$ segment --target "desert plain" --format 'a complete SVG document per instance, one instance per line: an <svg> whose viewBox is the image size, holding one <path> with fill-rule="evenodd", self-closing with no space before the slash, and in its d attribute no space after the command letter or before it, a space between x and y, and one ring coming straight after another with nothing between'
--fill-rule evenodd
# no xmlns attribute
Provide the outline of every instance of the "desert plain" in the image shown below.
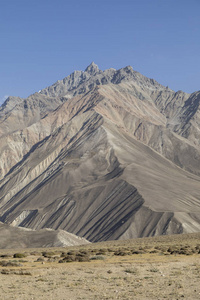
<svg viewBox="0 0 200 300"><path fill-rule="evenodd" d="M149 238L134 239L123 241L111 241L78 246L57 248L13 249L0 249L0 299L4 300L11 299L30 299L55 299L60 300L69 299L73 300L78 299L189 299L200 299L200 233L164 236Z"/></svg>

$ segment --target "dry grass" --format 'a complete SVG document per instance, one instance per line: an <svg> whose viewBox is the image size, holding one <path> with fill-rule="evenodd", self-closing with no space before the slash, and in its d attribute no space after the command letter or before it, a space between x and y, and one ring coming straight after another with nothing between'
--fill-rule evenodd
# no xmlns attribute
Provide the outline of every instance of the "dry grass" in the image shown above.
<svg viewBox="0 0 200 300"><path fill-rule="evenodd" d="M116 241L92 244L78 247L58 248L40 249L30 249L0 250L0 283L1 299L58 299L157 299L200 299L200 289L199 285L200 275L200 243L199 234L192 234L190 235L181 235L139 239L124 241ZM20 253L20 257L16 257L15 253Z"/></svg>

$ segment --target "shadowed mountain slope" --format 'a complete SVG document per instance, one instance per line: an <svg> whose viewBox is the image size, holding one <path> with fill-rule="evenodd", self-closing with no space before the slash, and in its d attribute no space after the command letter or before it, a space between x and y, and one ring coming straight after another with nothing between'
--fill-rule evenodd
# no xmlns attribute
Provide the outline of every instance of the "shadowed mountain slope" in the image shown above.
<svg viewBox="0 0 200 300"><path fill-rule="evenodd" d="M180 91L175 92L140 74L129 67L119 70L111 69L102 71L93 63L83 71L78 71L49 87L25 99L9 97L0 110L0 179L0 222L36 229L46 228L63 229L93 241L97 241L187 232L195 232L200 230L200 172L199 93L189 94Z"/></svg>

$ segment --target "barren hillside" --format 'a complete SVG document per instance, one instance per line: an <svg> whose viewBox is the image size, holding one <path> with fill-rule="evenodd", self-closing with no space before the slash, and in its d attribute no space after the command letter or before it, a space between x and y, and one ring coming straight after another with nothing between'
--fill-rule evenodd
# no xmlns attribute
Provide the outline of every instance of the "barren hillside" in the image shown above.
<svg viewBox="0 0 200 300"><path fill-rule="evenodd" d="M200 138L199 127L200 121L199 106L200 96L199 91L190 95L181 91L175 92L140 74L129 67L118 70L112 69L102 71L93 63L83 71L77 71L65 78L25 99L9 97L0 109L0 221L8 224L35 229L49 228L65 230L92 241L98 241L200 231Z"/></svg>

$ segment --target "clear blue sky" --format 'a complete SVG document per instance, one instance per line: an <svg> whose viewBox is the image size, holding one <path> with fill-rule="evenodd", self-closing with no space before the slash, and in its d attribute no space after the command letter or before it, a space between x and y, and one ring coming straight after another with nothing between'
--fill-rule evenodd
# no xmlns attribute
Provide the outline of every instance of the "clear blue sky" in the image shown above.
<svg viewBox="0 0 200 300"><path fill-rule="evenodd" d="M130 65L142 74L155 79L162 84L168 86L176 91L181 90L188 92L200 91L200 0L103 0L99 1L91 0L0 0L0 103L6 95L25 97L65 77L75 70L84 70L93 60L102 70L112 67L118 69Z"/></svg>

